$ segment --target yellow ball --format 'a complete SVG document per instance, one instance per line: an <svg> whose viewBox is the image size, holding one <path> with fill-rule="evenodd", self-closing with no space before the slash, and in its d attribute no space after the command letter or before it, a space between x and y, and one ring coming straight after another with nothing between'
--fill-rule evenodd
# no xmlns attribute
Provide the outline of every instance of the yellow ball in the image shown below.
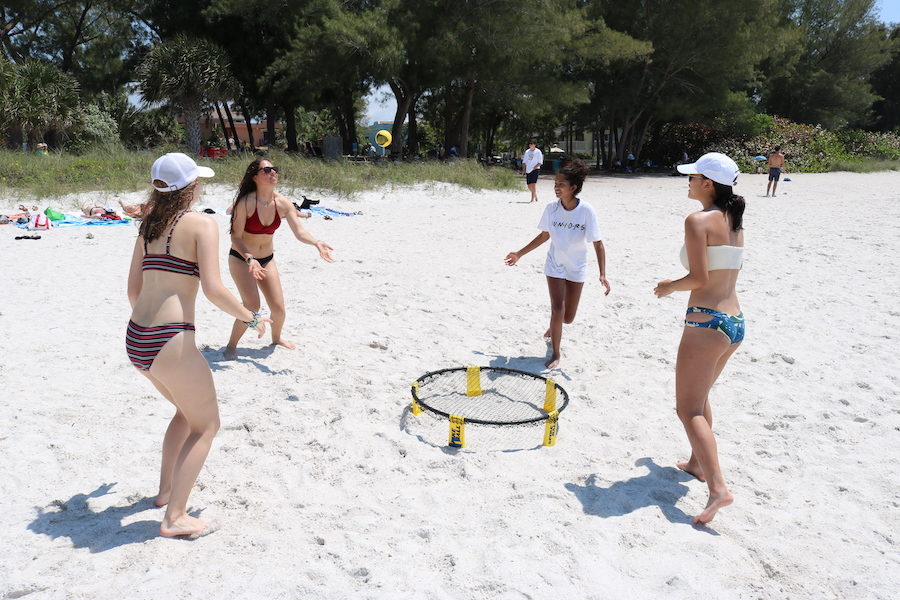
<svg viewBox="0 0 900 600"><path fill-rule="evenodd" d="M375 140L378 145L382 147L386 147L390 145L392 141L392 136L390 132L386 130L381 130L376 133Z"/></svg>

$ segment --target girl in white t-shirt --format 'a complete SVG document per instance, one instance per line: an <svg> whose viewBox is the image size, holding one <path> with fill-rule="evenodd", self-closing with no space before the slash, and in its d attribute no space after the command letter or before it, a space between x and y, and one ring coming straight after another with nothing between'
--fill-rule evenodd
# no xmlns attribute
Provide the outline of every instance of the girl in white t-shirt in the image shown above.
<svg viewBox="0 0 900 600"><path fill-rule="evenodd" d="M551 315L550 326L545 334L552 344L552 355L545 365L548 369L558 368L560 360L560 345L563 323L569 324L574 321L584 282L587 280L587 243L593 243L599 266L599 279L607 296L611 290L606 278L605 251L595 213L592 207L575 196L581 192L588 168L581 160L575 159L561 168L555 177L554 190L559 201L546 205L538 227L542 231L535 238L519 251L510 253L504 258L507 265L515 265L521 257L539 246L549 239L551 243L544 269L547 279L551 302Z"/></svg>

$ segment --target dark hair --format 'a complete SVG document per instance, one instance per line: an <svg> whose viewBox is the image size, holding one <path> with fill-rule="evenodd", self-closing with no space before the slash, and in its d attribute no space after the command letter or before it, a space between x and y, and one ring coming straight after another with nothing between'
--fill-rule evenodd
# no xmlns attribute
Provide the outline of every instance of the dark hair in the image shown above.
<svg viewBox="0 0 900 600"><path fill-rule="evenodd" d="M537 145L537 141L536 138L531 138L528 143L530 144L534 143L533 144Z"/></svg>
<svg viewBox="0 0 900 600"><path fill-rule="evenodd" d="M195 189L198 184L196 180L181 189L169 192L162 192L153 188L145 207L139 232L146 242L150 242L161 236L176 214L188 209L193 202ZM166 183L159 181L160 186Z"/></svg>
<svg viewBox="0 0 900 600"><path fill-rule="evenodd" d="M568 182L576 187L576 194L581 192L584 181L589 171L588 166L581 160L576 158L564 162L558 173L564 177Z"/></svg>
<svg viewBox="0 0 900 600"><path fill-rule="evenodd" d="M743 197L734 194L732 186L724 185L711 180L713 184L715 192L715 198L714 202L715 206L727 214L731 217L733 231L737 231L742 229L742 219L745 208L745 201Z"/></svg>
<svg viewBox="0 0 900 600"><path fill-rule="evenodd" d="M241 181L233 204L233 208L231 216L231 221L229 229L229 233L233 232L234 219L238 209L237 203L251 192L255 192L257 188L254 179L261 169L260 164L263 160L271 162L264 156L260 156L254 160L249 164Z"/></svg>
<svg viewBox="0 0 900 600"><path fill-rule="evenodd" d="M774 148L775 151L780 151L781 147L780 145L776 145Z"/></svg>

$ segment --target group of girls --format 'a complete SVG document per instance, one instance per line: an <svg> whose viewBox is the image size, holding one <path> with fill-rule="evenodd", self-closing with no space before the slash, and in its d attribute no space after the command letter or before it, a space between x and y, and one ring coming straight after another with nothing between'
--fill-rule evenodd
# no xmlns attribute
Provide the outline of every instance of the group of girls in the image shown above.
<svg viewBox="0 0 900 600"><path fill-rule="evenodd" d="M284 338L285 300L273 247L273 235L284 219L298 241L314 246L325 261L332 262L331 246L315 238L302 224L291 201L277 192L279 168L263 157L248 165L231 209L229 269L241 296L240 303L222 283L219 268L217 223L209 216L189 210L200 195L200 179L214 174L182 153L170 153L159 158L150 170L153 189L143 211L143 219L135 245L128 280L128 295L133 309L126 333L126 350L134 366L177 408L164 436L159 488L155 504L167 508L159 529L162 536L200 536L212 530L210 524L186 513L187 500L219 427L217 399L209 365L196 347L194 332L195 301L200 286L210 302L236 318L225 351L226 358L237 357L237 343L248 328L262 336L269 325L273 343L292 350L296 345ZM654 291L659 298L676 291L691 291L676 367L676 406L691 446L691 457L677 466L709 485L709 500L694 522L707 524L718 510L734 501L719 467L708 393L743 338L744 324L735 289L742 258L744 200L731 191L739 169L725 154L709 153L693 164L679 166L679 171L689 174L688 195L703 207L686 218L682 260L689 273L681 279L661 281ZM550 239L545 269L551 304L550 324L544 336L552 347L547 369L559 368L563 324L573 323L587 274L588 243L593 245L599 268L599 281L609 295L604 246L594 208L578 198L589 169L578 159L564 165L556 175L554 190L558 201L547 204L538 226L540 233L523 248L506 256L505 262L512 267L526 254ZM271 317L260 316L260 291L265 298Z"/></svg>

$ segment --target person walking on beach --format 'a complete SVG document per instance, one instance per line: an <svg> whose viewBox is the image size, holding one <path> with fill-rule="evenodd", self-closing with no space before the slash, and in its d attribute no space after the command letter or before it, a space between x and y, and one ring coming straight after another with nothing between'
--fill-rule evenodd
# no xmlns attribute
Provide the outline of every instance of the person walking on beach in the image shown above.
<svg viewBox="0 0 900 600"><path fill-rule="evenodd" d="M278 168L265 158L257 158L247 168L239 186L231 216L231 248L229 252L229 269L245 306L256 312L260 307L260 290L266 299L272 318L272 343L292 350L297 346L281 336L286 316L285 300L277 264L274 257L274 234L284 218L297 240L315 247L324 261L333 262L330 252L334 249L326 243L318 240L303 226L291 201L275 191L279 175ZM226 359L237 359L237 345L246 328L236 319L224 355Z"/></svg>
<svg viewBox="0 0 900 600"><path fill-rule="evenodd" d="M536 186L543 160L543 155L541 150L537 148L536 139L531 137L528 145L528 149L523 153L521 171L526 177L526 181L527 187L531 194L530 202L537 202Z"/></svg>
<svg viewBox="0 0 900 600"><path fill-rule="evenodd" d="M221 282L218 255L218 227L210 217L189 210L199 197L200 185L198 178L214 176L212 169L198 166L188 155L171 153L157 159L150 170L153 187L134 247L127 288L132 311L126 334L126 351L132 364L177 408L164 436L159 488L154 504L167 507L159 531L162 536L201 535L210 531L208 523L187 514L186 507L189 494L204 463L219 427L217 399L209 365L196 347L194 322L196 296L201 285L206 297L217 307L239 319L245 328L256 329L260 336L264 334L266 319L243 307Z"/></svg>
<svg viewBox="0 0 900 600"><path fill-rule="evenodd" d="M736 283L742 265L744 240L742 224L745 200L732 192L739 170L735 162L726 155L714 152L703 155L696 163L678 166L678 172L689 174L688 197L701 202L702 210L689 214L685 220L684 244L681 251L681 263L690 272L680 279L660 281L654 291L659 299L676 291L690 291L683 332L677 356L675 385L677 413L686 431L692 450L689 460L676 465L707 484L710 494L706 507L694 520L694 524L703 524L712 520L718 510L733 503L733 496L727 487L719 463L716 441L712 431L712 414L708 396L713 385L744 338L745 324L736 292Z"/></svg>
<svg viewBox="0 0 900 600"><path fill-rule="evenodd" d="M774 198L781 172L785 164L785 157L781 150L781 145L776 145L773 152L769 154L768 161L768 179L766 195L768 197L771 188L771 194Z"/></svg>
<svg viewBox="0 0 900 600"><path fill-rule="evenodd" d="M551 243L547 256L544 269L547 280L551 303L551 313L550 326L543 336L551 342L552 355L545 365L548 369L558 368L561 358L560 347L563 324L570 324L574 321L584 283L587 279L587 243L593 243L599 267L599 280L608 295L611 289L606 277L605 250L594 209L575 195L581 192L588 168L580 159L574 159L564 165L556 175L554 191L559 200L546 206L538 226L541 232L523 248L516 252L510 252L504 259L507 265L514 266L522 256L535 249L549 239Z"/></svg>

